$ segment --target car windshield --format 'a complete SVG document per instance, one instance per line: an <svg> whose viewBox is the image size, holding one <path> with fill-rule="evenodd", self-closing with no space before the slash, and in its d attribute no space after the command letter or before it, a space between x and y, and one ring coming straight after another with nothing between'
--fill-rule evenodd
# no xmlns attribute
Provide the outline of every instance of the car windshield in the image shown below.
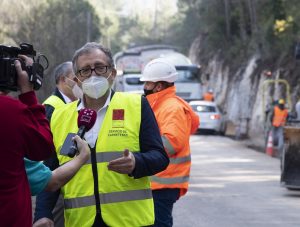
<svg viewBox="0 0 300 227"><path fill-rule="evenodd" d="M188 83L195 82L199 82L197 77L196 74L195 74L188 70L179 70L177 69L178 74L178 78L176 82L181 82Z"/></svg>
<svg viewBox="0 0 300 227"><path fill-rule="evenodd" d="M216 112L216 108L214 106L202 105L192 105L193 110L197 112Z"/></svg>
<svg viewBox="0 0 300 227"><path fill-rule="evenodd" d="M144 82L139 80L141 79L138 77L128 77L130 78L126 78L126 83L129 85L140 85L144 84Z"/></svg>

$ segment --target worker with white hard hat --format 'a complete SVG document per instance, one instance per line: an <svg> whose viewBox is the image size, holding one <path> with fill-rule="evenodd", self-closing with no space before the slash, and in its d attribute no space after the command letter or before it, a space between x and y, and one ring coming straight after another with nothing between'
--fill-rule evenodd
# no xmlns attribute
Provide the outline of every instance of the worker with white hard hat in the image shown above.
<svg viewBox="0 0 300 227"><path fill-rule="evenodd" d="M166 87L173 86L178 77L178 74L175 67L169 63L163 58L159 58L154 60L153 60L146 65L141 76L140 81L146 82L144 88L145 95L151 94L157 91L162 89L162 87ZM157 89L156 86L160 86Z"/></svg>
<svg viewBox="0 0 300 227"><path fill-rule="evenodd" d="M173 83L178 79L178 74L175 67L165 58L158 58L148 63L144 69L140 80L145 82L144 87L144 93L151 106L157 120L161 135L164 147L170 159L170 163L167 169L151 177L151 185L154 202L155 214L155 222L154 226L173 226L172 214L173 204L182 196L187 193L188 188L191 163L190 146L189 142L190 136L198 129L199 123L199 117L193 111L189 104L176 95L176 89Z"/></svg>

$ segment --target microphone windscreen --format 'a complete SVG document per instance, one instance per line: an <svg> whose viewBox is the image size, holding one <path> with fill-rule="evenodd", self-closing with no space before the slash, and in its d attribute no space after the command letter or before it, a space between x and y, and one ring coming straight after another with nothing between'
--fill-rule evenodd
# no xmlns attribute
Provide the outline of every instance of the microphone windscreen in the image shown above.
<svg viewBox="0 0 300 227"><path fill-rule="evenodd" d="M85 131L87 131L91 129L95 123L96 121L97 115L96 111L91 109L85 108L83 109L81 109L78 115L78 119L77 124L78 122L78 128L82 127L83 126L85 127Z"/></svg>

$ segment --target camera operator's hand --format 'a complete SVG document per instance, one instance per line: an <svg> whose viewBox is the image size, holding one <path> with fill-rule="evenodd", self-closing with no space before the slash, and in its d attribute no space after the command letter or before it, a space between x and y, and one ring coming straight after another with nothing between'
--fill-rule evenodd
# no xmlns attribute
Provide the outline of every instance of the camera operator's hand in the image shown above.
<svg viewBox="0 0 300 227"><path fill-rule="evenodd" d="M22 69L21 64L19 60L16 60L15 63L16 70L18 75L18 86L20 90L21 93L27 93L25 92L33 91L33 84L29 82L29 77L27 72L26 71ZM18 57L24 61L26 66L34 64L33 63L33 59L30 58L24 55L19 55Z"/></svg>

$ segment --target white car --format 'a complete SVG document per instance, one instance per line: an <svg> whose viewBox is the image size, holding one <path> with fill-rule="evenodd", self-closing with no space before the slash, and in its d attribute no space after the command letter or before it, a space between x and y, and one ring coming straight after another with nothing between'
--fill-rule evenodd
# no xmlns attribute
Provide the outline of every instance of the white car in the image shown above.
<svg viewBox="0 0 300 227"><path fill-rule="evenodd" d="M193 109L198 115L200 119L199 130L209 130L219 134L224 135L226 130L226 125L225 118L222 114L217 106L214 102L204 101L190 101L189 103Z"/></svg>

